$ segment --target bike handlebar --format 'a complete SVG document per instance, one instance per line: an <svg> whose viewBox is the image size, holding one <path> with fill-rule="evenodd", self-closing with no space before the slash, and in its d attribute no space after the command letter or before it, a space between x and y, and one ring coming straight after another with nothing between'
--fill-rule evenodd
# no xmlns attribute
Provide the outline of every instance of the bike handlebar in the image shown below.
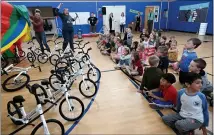
<svg viewBox="0 0 214 135"><path fill-rule="evenodd" d="M91 42L88 42L84 44L83 47L80 47L78 44L79 47L77 48L73 48L76 49L82 49L82 51L84 47L85 48L86 45L90 43Z"/></svg>

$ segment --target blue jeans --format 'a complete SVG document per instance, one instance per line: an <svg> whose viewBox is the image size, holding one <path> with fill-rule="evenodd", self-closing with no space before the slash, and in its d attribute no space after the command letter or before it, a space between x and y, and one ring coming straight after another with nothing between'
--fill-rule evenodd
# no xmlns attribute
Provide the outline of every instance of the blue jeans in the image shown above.
<svg viewBox="0 0 214 135"><path fill-rule="evenodd" d="M48 51L50 51L50 49L47 43L46 38L45 32L44 31L42 32L35 32L35 35L36 39L40 46L42 52L44 52L44 49L43 44L45 46Z"/></svg>
<svg viewBox="0 0 214 135"><path fill-rule="evenodd" d="M124 64L128 66L130 64L130 60L128 59L124 59L126 60L120 60L119 63L120 65L124 65Z"/></svg>
<svg viewBox="0 0 214 135"><path fill-rule="evenodd" d="M163 101L156 99L151 100L159 106L162 107L173 107L174 106L172 102L170 101ZM163 93L159 91L160 92L153 92L154 95L159 97L163 98Z"/></svg>
<svg viewBox="0 0 214 135"><path fill-rule="evenodd" d="M63 48L62 46L63 52L65 50L69 42L70 45L70 47L74 52L73 41L74 35L74 31L72 30L62 30L63 37L64 39L63 44Z"/></svg>

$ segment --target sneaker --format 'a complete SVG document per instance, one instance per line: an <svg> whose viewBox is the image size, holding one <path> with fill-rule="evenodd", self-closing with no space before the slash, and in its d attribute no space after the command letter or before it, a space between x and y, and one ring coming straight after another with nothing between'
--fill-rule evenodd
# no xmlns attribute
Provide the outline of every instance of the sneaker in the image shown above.
<svg viewBox="0 0 214 135"><path fill-rule="evenodd" d="M118 69L122 68L121 67L121 66L122 65L118 64L113 68Z"/></svg>
<svg viewBox="0 0 214 135"><path fill-rule="evenodd" d="M149 103L149 105L152 109L156 110L160 110L165 108L161 107L154 103Z"/></svg>

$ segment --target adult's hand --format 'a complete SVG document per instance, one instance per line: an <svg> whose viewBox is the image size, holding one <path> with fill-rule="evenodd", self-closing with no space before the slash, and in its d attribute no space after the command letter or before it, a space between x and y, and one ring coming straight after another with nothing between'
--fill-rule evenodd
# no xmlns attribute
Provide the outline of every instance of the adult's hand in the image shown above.
<svg viewBox="0 0 214 135"><path fill-rule="evenodd" d="M64 3L60 3L57 8L59 9L63 4Z"/></svg>

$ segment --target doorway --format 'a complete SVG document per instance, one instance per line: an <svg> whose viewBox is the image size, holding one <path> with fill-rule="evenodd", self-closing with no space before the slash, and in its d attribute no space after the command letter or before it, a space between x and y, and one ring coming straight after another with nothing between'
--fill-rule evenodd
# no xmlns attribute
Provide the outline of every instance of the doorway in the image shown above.
<svg viewBox="0 0 214 135"><path fill-rule="evenodd" d="M103 24L106 28L105 30L104 28L104 33L109 33L109 28L110 30L109 25L109 17L110 13L113 13L114 20L112 24L112 29L116 31L114 32L120 32L120 17L122 12L124 12L124 13L126 17L126 6L104 6L102 7L106 7L106 15L103 16Z"/></svg>
<svg viewBox="0 0 214 135"><path fill-rule="evenodd" d="M146 6L145 13L144 26L145 29L148 29L148 25L146 24L148 24L148 20L149 10L152 10L154 13L154 7L152 6L148 6L147 8ZM154 21L153 23L153 28L154 26Z"/></svg>

